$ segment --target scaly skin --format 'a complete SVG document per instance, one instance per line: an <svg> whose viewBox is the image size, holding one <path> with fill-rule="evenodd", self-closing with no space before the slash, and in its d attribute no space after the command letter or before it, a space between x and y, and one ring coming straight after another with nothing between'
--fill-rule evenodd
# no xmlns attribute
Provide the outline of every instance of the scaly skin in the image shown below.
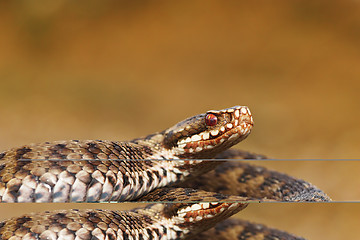
<svg viewBox="0 0 360 240"><path fill-rule="evenodd" d="M159 204L151 204L144 208L135 209L130 211L92 210L64 210L25 215L17 218L13 218L0 223L0 239L4 240L29 239L82 239L86 240L95 239L103 240L108 239L137 239L185 239L193 236L212 227L218 222L231 216L246 207L248 203L233 202L235 203L203 203L195 204L185 203Z"/></svg>
<svg viewBox="0 0 360 240"><path fill-rule="evenodd" d="M99 140L44 142L46 143L28 145L3 152L0 156L0 201L5 202L71 202L122 201L133 200L157 188L167 186L183 180L189 176L196 176L212 169L220 163L211 161L135 161L141 159L187 159L212 158L245 138L249 134L253 124L251 114L247 107L238 106L220 111L212 111L189 118L164 131L128 142L103 141ZM210 123L205 119L210 116L217 121Z"/></svg>
<svg viewBox="0 0 360 240"><path fill-rule="evenodd" d="M216 169L199 176L187 180L179 183L173 187L180 187L187 188L196 186L197 189L225 194L245 197L249 199L264 201L271 200L287 202L324 202L331 201L331 199L319 189L310 183L302 180L294 178L285 174L269 170L263 167L237 161L232 161L228 162L225 162L217 167Z"/></svg>
<svg viewBox="0 0 360 240"><path fill-rule="evenodd" d="M75 210L40 213L11 219L0 224L1 239L19 239L15 236L28 236L24 239L40 239L44 238L61 239L60 235L72 238L76 236L82 239L103 238L128 238L141 239L140 235L146 238L177 239L206 239L216 231L217 236L224 236L232 230L223 225L203 235L198 234L242 209L252 200L303 201L329 201L325 194L310 184L283 174L246 164L238 163L227 163L210 172L222 161L191 160L211 158L226 159L232 158L249 159L263 158L263 156L242 151L226 150L246 138L253 125L252 117L247 107L235 107L218 111L212 111L189 118L164 131L127 142L102 141L98 140L49 142L24 146L0 153L0 201L5 202L65 202L128 201L179 201L183 203L165 205L157 204L148 207L127 212L100 210ZM292 239L290 235L281 231L275 232L259 225L241 222L231 224L242 230L233 238L223 239L265 239L277 237L281 239ZM219 186L219 181L228 182L228 186ZM158 161L154 159L175 159ZM204 202L217 202L212 205ZM234 173L239 173L234 180ZM138 161L144 159L148 161Z"/></svg>

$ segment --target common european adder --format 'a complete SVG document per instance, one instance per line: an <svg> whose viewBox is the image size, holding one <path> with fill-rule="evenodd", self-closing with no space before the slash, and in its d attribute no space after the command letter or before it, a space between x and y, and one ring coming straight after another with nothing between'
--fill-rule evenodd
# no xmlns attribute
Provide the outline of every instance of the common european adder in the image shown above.
<svg viewBox="0 0 360 240"><path fill-rule="evenodd" d="M51 212L24 216L6 221L0 224L1 239L19 239L14 236L30 236L25 239L61 239L62 233L72 239L111 239L180 239L194 237L205 239L206 233L200 233L244 208L251 201L330 201L330 197L308 182L257 166L237 161L224 161L228 159L259 159L265 156L229 148L247 137L253 126L253 119L248 107L236 106L222 110L213 110L189 118L163 131L126 142L98 140L77 140L49 142L27 145L0 153L0 201L5 203L16 202L111 202L138 201L171 202L151 205L145 208L126 212L99 210L78 210ZM233 225L243 226L244 231L256 225L249 223L232 221L225 229ZM258 232L284 233L261 226L256 228ZM88 219L94 219L90 228L84 227ZM222 224L212 232L218 234ZM160 229L149 232L155 225ZM71 228L66 225L74 221ZM238 239L252 239L243 237Z"/></svg>

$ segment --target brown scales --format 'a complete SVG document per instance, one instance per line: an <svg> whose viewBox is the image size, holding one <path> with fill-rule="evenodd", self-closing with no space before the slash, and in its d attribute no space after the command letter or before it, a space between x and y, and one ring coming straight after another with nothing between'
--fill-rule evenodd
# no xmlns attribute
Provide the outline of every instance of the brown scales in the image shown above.
<svg viewBox="0 0 360 240"><path fill-rule="evenodd" d="M296 201L313 201L317 202L330 201L330 198L320 190L313 185L302 180L291 177L285 174L269 170L263 167L258 166L242 162L226 162L219 166L214 170L205 174L201 175L178 184L175 186L182 187L190 187L195 186L199 189L207 191L220 193L230 195L240 196L251 199L257 199L261 201L271 200L280 201Z"/></svg>
<svg viewBox="0 0 360 240"><path fill-rule="evenodd" d="M135 212L128 211L93 210L73 210L69 211L61 210L60 211L48 212L33 214L28 214L21 217L9 220L5 223L0 223L0 230L1 240L9 239L13 236L20 237L24 237L37 236L41 239L48 237L51 239L53 237L66 237L71 238L77 236L81 239L90 239L97 236L100 240L101 236L106 234L111 239L117 239L118 232L119 228L124 235L129 234L134 230L141 229L151 226L153 224L152 217L147 217ZM124 224L125 222L129 224Z"/></svg>
<svg viewBox="0 0 360 240"><path fill-rule="evenodd" d="M30 145L8 151L0 154L0 197L7 188L6 201L19 201L22 185L32 186L38 184L36 190L40 189L40 194L34 191L23 196L24 200L34 201L41 198L42 184L53 188L58 183L59 179L64 182L65 189L46 199L53 199L65 192L70 192L76 182L80 182L85 190L93 188L97 195L84 200L95 201L102 199L109 199L109 192L104 192L105 186L112 191L118 191L119 185L114 184L120 180L124 188L128 186L143 185L148 189L155 182L167 177L169 173L176 175L174 182L186 179L175 171L161 165L151 173L145 171L155 165L159 165L160 161L125 161L129 159L166 158L208 158L229 159L233 158L246 159L264 158L263 156L241 151L225 150L233 145L244 139L249 133L253 124L251 115L247 107L235 107L218 111L210 111L212 121L210 126L206 126L206 114L201 114L190 118L162 132L128 142L96 141L89 140L85 141L74 140ZM178 188L167 188L157 189L140 198L135 198L131 200L150 201L193 201L225 201L266 200L270 199L280 201L326 201L330 200L325 194L307 182L290 177L286 175L243 163L228 163L220 165L216 170L208 172L221 162L208 161L197 164L186 164L179 166L177 171L183 171L195 178L190 181L178 184ZM25 217L16 220L11 220L2 226L2 231L21 228L29 218ZM102 222L108 223L108 218L101 218L96 215L104 212L90 212L88 217L107 227ZM59 212L53 216L66 222L71 220L62 216L68 212ZM83 201L85 198L74 198L69 196L60 201ZM193 134L199 141L177 144L186 139L191 139ZM142 172L144 173L130 176L129 172ZM127 189L130 194L134 194L135 189ZM206 134L210 136L210 140L204 139ZM127 221L132 221L130 216L126 215ZM76 228L75 222L70 228ZM45 214L46 217L51 218L50 214ZM217 145L208 148L212 143ZM237 138L230 138L233 134ZM219 185L220 182L228 184Z"/></svg>

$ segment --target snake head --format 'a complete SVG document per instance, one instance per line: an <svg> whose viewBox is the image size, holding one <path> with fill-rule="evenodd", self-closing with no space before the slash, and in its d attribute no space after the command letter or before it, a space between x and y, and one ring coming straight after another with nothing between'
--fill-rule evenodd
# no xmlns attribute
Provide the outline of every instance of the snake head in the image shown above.
<svg viewBox="0 0 360 240"><path fill-rule="evenodd" d="M191 158L195 159L204 158L213 158L216 154L225 150L238 143L247 137L251 130L253 125L253 119L248 107L244 106L237 106L221 110L210 110L204 114L200 114L189 118L164 131L164 136L163 143L164 147L174 152L174 154L180 158Z"/></svg>
<svg viewBox="0 0 360 240"><path fill-rule="evenodd" d="M202 202L198 203L174 203L166 205L163 212L165 217L172 220L186 235L192 235L206 230L212 227L217 223L227 218L243 209L247 206L247 203L235 202L230 203L218 202Z"/></svg>

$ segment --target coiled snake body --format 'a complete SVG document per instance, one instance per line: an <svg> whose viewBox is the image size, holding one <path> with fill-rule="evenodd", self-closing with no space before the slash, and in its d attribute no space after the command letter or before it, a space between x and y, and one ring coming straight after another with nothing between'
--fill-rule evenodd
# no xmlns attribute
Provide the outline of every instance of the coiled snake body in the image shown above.
<svg viewBox="0 0 360 240"><path fill-rule="evenodd" d="M164 131L127 142L93 140L81 141L76 140L52 142L29 145L7 151L0 154L0 202L95 202L114 201L118 202L131 200L150 201L213 201L218 202L213 204L205 203L192 208L193 214L181 212L181 209L189 209L189 203L173 204L156 204L143 209L122 213L103 210L69 211L31 215L21 218L16 218L0 224L1 239L10 239L14 232L8 229L19 229L19 236L32 236L28 239L55 239L60 238L61 228L73 231L69 236L83 229L77 218L88 219L93 215L97 225L104 222L103 228L86 229L79 239L92 239L97 230L109 239L166 239L179 239L186 238L213 226L217 222L244 208L247 205L238 201L253 199L268 200L266 199L293 201L325 201L330 199L322 192L307 182L292 178L287 175L248 165L232 165L235 169L242 169L241 177L231 183L240 185L232 191L221 192L221 188L207 188L209 180L206 175L221 179L229 168L220 161L193 160L196 159L259 158L263 156L240 151L226 150L247 137L253 125L253 120L248 107L238 106L218 111L213 110L187 119ZM76 231L50 222L64 218L66 222L77 222ZM163 231L148 232L154 220ZM110 227L110 223L123 234L111 236L107 232L117 231ZM40 232L35 232L36 227L25 226L41 222ZM199 227L204 218L208 216L206 228ZM223 170L213 169L221 164L225 166ZM140 227L138 232L132 222L137 222ZM121 224L112 223L109 219L117 219ZM190 184L196 176L196 186ZM295 184L297 188L292 188L289 182ZM237 203L225 203L228 199ZM191 227L181 228L184 224ZM58 231L49 231L55 227ZM124 232L129 238L123 237ZM259 175L263 180L259 181Z"/></svg>

